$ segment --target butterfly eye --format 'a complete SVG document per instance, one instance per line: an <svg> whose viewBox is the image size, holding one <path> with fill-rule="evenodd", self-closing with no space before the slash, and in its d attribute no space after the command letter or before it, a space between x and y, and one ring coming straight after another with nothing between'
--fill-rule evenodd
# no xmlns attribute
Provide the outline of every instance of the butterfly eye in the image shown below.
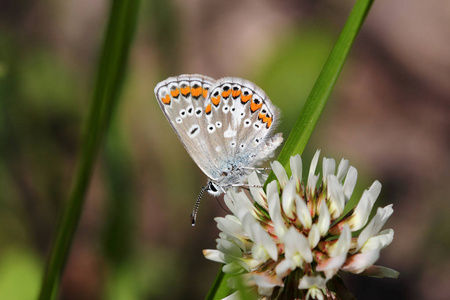
<svg viewBox="0 0 450 300"><path fill-rule="evenodd" d="M208 189L213 192L216 193L218 192L218 188L216 186L213 182L210 182L208 186Z"/></svg>

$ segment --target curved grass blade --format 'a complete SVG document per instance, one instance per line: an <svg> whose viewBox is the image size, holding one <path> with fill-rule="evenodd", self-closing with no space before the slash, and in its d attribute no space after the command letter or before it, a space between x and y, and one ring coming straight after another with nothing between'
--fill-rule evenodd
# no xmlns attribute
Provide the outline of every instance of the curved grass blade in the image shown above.
<svg viewBox="0 0 450 300"><path fill-rule="evenodd" d="M64 267L80 217L95 161L116 104L119 98L122 85L124 80L128 54L136 24L139 0L112 0L107 27L100 55L94 92L88 117L85 124L82 142L81 154L69 198L61 217L53 243L50 255L48 259L39 297L40 300L53 299L57 294Z"/></svg>
<svg viewBox="0 0 450 300"><path fill-rule="evenodd" d="M306 102L304 107L277 160L288 170L290 170L289 161L289 156L302 153L316 125L347 58L352 45L373 3L373 0L358 0L353 8L341 33L322 70ZM221 268L213 287L227 285L223 280L223 273ZM214 291L212 288L206 299L219 299L223 298L220 294L211 295ZM274 173L271 173L266 182L267 183L275 179Z"/></svg>

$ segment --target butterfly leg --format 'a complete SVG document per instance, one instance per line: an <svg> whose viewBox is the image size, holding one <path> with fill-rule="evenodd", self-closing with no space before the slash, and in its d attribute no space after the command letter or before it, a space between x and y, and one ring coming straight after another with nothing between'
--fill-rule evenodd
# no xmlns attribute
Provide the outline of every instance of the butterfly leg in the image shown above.
<svg viewBox="0 0 450 300"><path fill-rule="evenodd" d="M253 170L259 171L262 170L271 170L271 168L267 167L256 167L258 168L252 167L242 167L242 169Z"/></svg>

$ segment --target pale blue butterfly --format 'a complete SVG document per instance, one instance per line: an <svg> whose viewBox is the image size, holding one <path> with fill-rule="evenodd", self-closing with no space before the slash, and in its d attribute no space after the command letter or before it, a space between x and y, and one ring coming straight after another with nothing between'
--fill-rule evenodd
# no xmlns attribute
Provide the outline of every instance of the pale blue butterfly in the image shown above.
<svg viewBox="0 0 450 300"><path fill-rule="evenodd" d="M272 156L274 151L283 142L282 133L272 135L280 114L278 108L272 104L264 91L251 82L240 78L228 77L217 80L201 75L181 75L176 77L171 77L157 84L155 88L155 95L163 112L189 154L202 171L209 177L208 183L202 188L191 216L194 226L199 203L203 192L207 191L215 196L225 193L229 188L246 186L245 180L255 167L268 158Z"/></svg>

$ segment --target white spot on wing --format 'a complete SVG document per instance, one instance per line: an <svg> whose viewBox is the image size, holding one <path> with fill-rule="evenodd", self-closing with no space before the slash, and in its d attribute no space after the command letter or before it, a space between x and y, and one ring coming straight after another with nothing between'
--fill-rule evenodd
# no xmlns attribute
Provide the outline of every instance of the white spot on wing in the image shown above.
<svg viewBox="0 0 450 300"><path fill-rule="evenodd" d="M224 133L224 137L226 138L230 138L235 136L237 135L237 131L236 130L232 130L230 126Z"/></svg>

